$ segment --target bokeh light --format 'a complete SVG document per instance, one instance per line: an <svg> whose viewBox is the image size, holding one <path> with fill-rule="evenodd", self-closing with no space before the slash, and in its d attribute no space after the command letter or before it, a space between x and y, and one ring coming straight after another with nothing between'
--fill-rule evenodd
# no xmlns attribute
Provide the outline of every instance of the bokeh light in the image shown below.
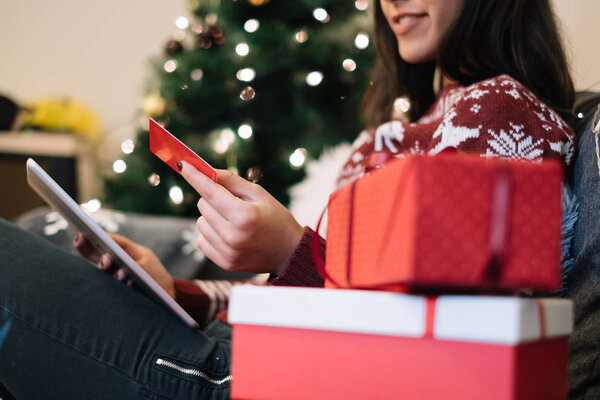
<svg viewBox="0 0 600 400"><path fill-rule="evenodd" d="M169 73L171 73L175 71L177 67L177 62L174 60L172 59L168 59L164 64L164 70Z"/></svg>
<svg viewBox="0 0 600 400"><path fill-rule="evenodd" d="M355 70L357 66L355 61L351 59L345 59L342 64L343 68L347 71L349 71L351 72Z"/></svg>
<svg viewBox="0 0 600 400"><path fill-rule="evenodd" d="M247 101L252 100L255 96L255 91L252 87L248 86L247 85L240 93L240 98L245 101Z"/></svg>
<svg viewBox="0 0 600 400"><path fill-rule="evenodd" d="M126 163L122 160L118 159L120 160L116 160L113 164L113 168L114 172L119 173L117 174L123 173L126 169Z"/></svg>
<svg viewBox="0 0 600 400"><path fill-rule="evenodd" d="M369 45L369 37L367 33L361 32L357 34L357 35L354 42L355 46L359 49L366 49Z"/></svg>
<svg viewBox="0 0 600 400"><path fill-rule="evenodd" d="M303 43L307 41L308 39L308 35L306 31L304 30L300 30L296 32L295 37L296 41L300 43Z"/></svg>
<svg viewBox="0 0 600 400"><path fill-rule="evenodd" d="M308 74L306 78L306 82L309 86L313 86L313 87L318 85L322 82L323 78L323 74L321 72L317 71L313 71Z"/></svg>
<svg viewBox="0 0 600 400"><path fill-rule="evenodd" d="M201 80L203 76L203 70L198 68L191 71L191 79L195 81Z"/></svg>
<svg viewBox="0 0 600 400"><path fill-rule="evenodd" d="M134 151L135 147L133 140L129 139L127 139L121 143L121 149L124 154L130 154Z"/></svg>
<svg viewBox="0 0 600 400"><path fill-rule="evenodd" d="M366 0L356 0L355 2L355 6L357 10L363 11L367 10L368 6L368 1Z"/></svg>
<svg viewBox="0 0 600 400"><path fill-rule="evenodd" d="M260 25L258 20L256 19L250 19L246 21L244 25L244 29L249 33L252 33L257 31Z"/></svg>
<svg viewBox="0 0 600 400"><path fill-rule="evenodd" d="M291 155L289 159L289 161L292 166L292 167L296 169L302 167L302 166L305 162L306 161L307 153L306 149L302 148L297 148Z"/></svg>
<svg viewBox="0 0 600 400"><path fill-rule="evenodd" d="M255 70L251 68L246 68L239 70L236 75L237 79L241 81L248 82L252 81L255 77Z"/></svg>
<svg viewBox="0 0 600 400"><path fill-rule="evenodd" d="M181 16L177 18L175 22L176 26L180 29L186 29L189 25L189 21L185 16Z"/></svg>
<svg viewBox="0 0 600 400"><path fill-rule="evenodd" d="M247 43L241 43L237 45L235 49L236 53L240 56L245 56L249 54L249 47Z"/></svg>
<svg viewBox="0 0 600 400"><path fill-rule="evenodd" d="M247 124L242 124L238 129L238 134L242 139L246 140L253 136L253 130L251 126Z"/></svg>
<svg viewBox="0 0 600 400"><path fill-rule="evenodd" d="M160 183L160 177L158 174L154 173L153 173L149 175L148 180L149 184L152 186L158 186Z"/></svg>
<svg viewBox="0 0 600 400"><path fill-rule="evenodd" d="M321 8L318 8L313 11L313 17L317 20L324 23L329 21L329 15L325 9Z"/></svg>
<svg viewBox="0 0 600 400"><path fill-rule="evenodd" d="M183 192L181 188L177 186L172 186L169 191L169 196L173 203L177 204L181 204L183 201L184 195L183 197Z"/></svg>

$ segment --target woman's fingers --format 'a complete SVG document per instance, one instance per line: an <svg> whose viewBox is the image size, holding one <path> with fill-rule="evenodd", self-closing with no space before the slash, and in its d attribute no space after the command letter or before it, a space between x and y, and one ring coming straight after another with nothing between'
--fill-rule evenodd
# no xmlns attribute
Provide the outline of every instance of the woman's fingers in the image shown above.
<svg viewBox="0 0 600 400"><path fill-rule="evenodd" d="M231 252L231 248L221 237L208 222L204 217L200 217L197 221L196 225L199 232L206 242L208 242L211 246L213 248L221 254L221 259L226 259L230 258Z"/></svg>
<svg viewBox="0 0 600 400"><path fill-rule="evenodd" d="M243 204L246 199L242 196L237 195L231 192L224 186L215 182L197 170L189 163L182 162L182 175L191 186L213 207L226 219L229 220L234 216L239 207ZM222 170L217 170L218 178L222 177L226 181L231 180L228 174L234 175L230 172ZM251 183L246 181L247 184L254 185Z"/></svg>
<svg viewBox="0 0 600 400"><path fill-rule="evenodd" d="M110 255L105 253L100 258L97 264L97 268L106 272L112 272L113 266L112 261L110 257Z"/></svg>
<svg viewBox="0 0 600 400"><path fill-rule="evenodd" d="M81 232L78 232L74 240L74 246L79 252L82 256L89 260L93 263L99 263L101 255L91 244L85 237Z"/></svg>
<svg viewBox="0 0 600 400"><path fill-rule="evenodd" d="M96 265L97 268L101 270L109 273L113 273L115 267L112 262L110 255L106 253L102 254L97 251L85 237L80 231L76 236L74 241L74 245L79 252L86 258ZM112 236L114 234L108 234Z"/></svg>
<svg viewBox="0 0 600 400"><path fill-rule="evenodd" d="M229 270L231 266L226 264L220 252L215 249L204 237L200 232L197 241L197 248L201 250L206 257L207 257L220 267L226 270Z"/></svg>
<svg viewBox="0 0 600 400"><path fill-rule="evenodd" d="M261 187L228 170L219 169L217 172L217 182L227 189L236 196L244 200L249 201L256 200L260 193Z"/></svg>
<svg viewBox="0 0 600 400"><path fill-rule="evenodd" d="M174 291L172 278L160 261L151 250L127 238L110 232L109 236L127 253L167 291L170 296L174 298ZM112 275L118 280L132 286L132 281L128 279L125 269L119 268L112 261L110 255L106 253L100 254L82 234L78 233L74 241L74 245L82 255L94 263L99 270Z"/></svg>
<svg viewBox="0 0 600 400"><path fill-rule="evenodd" d="M201 215L221 238L226 241L227 236L228 238L230 222L228 221L213 207L202 197L197 203L197 207Z"/></svg>
<svg viewBox="0 0 600 400"><path fill-rule="evenodd" d="M112 233L108 233L109 236L128 254L135 260L143 256L143 252L144 252L146 248L137 243L123 236L116 234Z"/></svg>
<svg viewBox="0 0 600 400"><path fill-rule="evenodd" d="M110 237L130 256L132 257L137 264L141 267L173 298L175 298L175 288L173 278L152 250L125 237L116 234L110 233ZM124 270L114 271L114 277L127 283L128 281Z"/></svg>
<svg viewBox="0 0 600 400"><path fill-rule="evenodd" d="M128 281L124 268L118 268L113 264L109 254L103 254L100 258L100 260L97 265L97 268L107 273L111 274L118 280L124 282Z"/></svg>
<svg viewBox="0 0 600 400"><path fill-rule="evenodd" d="M124 269L116 269L116 266L112 262L110 255L106 253L100 254L83 235L82 233L78 233L74 241L74 244L78 251L86 258L96 264L96 267L104 272L113 274L118 279L122 281L126 278Z"/></svg>
<svg viewBox="0 0 600 400"><path fill-rule="evenodd" d="M125 282L127 278L127 276L124 269L122 268L118 268L114 274L114 276L115 278L120 281Z"/></svg>

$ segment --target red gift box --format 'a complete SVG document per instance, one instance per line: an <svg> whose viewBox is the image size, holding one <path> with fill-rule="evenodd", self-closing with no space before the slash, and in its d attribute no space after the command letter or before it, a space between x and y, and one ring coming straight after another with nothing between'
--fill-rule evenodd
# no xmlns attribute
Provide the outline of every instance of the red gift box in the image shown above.
<svg viewBox="0 0 600 400"><path fill-rule="evenodd" d="M326 258L326 287L378 288L403 292L436 289L478 289L511 290L518 288L553 290L560 287L560 247L562 166L554 161L540 163L487 159L463 153L451 153L432 157L418 156L393 160L380 169L333 193L329 200Z"/></svg>
<svg viewBox="0 0 600 400"><path fill-rule="evenodd" d="M571 301L561 299L547 299L539 301L511 297L469 296L441 296L434 301L423 297L386 292L272 287L235 287L232 292L229 319L233 324L232 359L232 398L237 399L285 399L290 400L321 399L385 399L438 400L451 398L465 400L565 400L567 391L567 338L572 326Z"/></svg>

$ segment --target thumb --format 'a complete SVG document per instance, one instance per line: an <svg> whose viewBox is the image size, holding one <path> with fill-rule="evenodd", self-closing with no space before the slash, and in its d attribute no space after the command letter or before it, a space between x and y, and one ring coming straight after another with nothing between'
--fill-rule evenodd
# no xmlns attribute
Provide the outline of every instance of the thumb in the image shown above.
<svg viewBox="0 0 600 400"><path fill-rule="evenodd" d="M128 254L134 259L137 259L141 257L144 249L144 247L137 243L123 236L112 233L108 233L109 236Z"/></svg>
<svg viewBox="0 0 600 400"><path fill-rule="evenodd" d="M217 182L228 190L237 197L247 201L255 200L259 197L261 188L259 185L255 184L228 170L221 169L217 169Z"/></svg>

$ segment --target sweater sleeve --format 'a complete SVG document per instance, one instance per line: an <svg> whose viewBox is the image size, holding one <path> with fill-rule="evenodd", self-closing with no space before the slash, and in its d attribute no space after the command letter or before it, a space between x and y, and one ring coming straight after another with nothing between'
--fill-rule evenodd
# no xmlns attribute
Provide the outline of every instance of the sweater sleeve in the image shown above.
<svg viewBox="0 0 600 400"><path fill-rule="evenodd" d="M227 319L223 311L227 308L231 287L238 284L264 284L264 278L260 275L250 281L216 281L175 279L176 301L202 327L215 318ZM296 286L323 287L324 281L317 269L312 255L312 240L315 233L311 228L305 226L303 236L280 276L272 275L269 279L269 284L276 286ZM319 237L321 255L325 256L325 240Z"/></svg>
<svg viewBox="0 0 600 400"><path fill-rule="evenodd" d="M194 281L179 279L175 279L175 300L201 327L208 323L211 306L211 297L197 285Z"/></svg>
<svg viewBox="0 0 600 400"><path fill-rule="evenodd" d="M276 286L295 286L320 287L324 287L324 281L316 267L312 252L312 245L313 235L318 234L308 227L305 227L303 237L280 275L272 275L269 280L270 284ZM320 251L324 259L325 251L325 246L326 242L323 238L319 237Z"/></svg>
<svg viewBox="0 0 600 400"><path fill-rule="evenodd" d="M234 286L240 284L253 284L257 285L264 284L265 279L264 274L256 277L250 280L240 281L212 280L191 280L175 279L175 300L202 328L210 322L221 312L227 308L231 289Z"/></svg>

